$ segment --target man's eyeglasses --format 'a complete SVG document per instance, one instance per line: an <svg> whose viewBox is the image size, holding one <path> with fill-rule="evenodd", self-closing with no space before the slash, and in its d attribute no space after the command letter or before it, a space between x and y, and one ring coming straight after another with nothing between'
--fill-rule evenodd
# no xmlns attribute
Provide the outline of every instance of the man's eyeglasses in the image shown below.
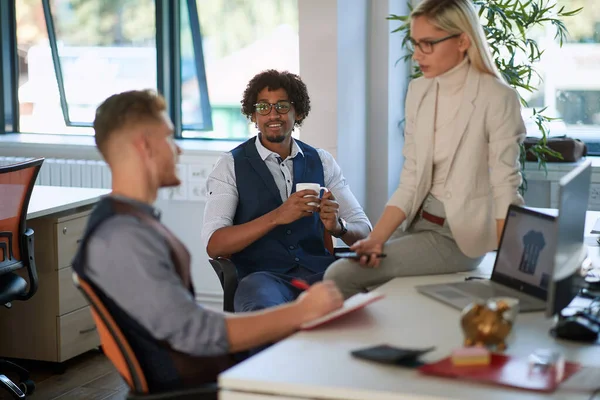
<svg viewBox="0 0 600 400"><path fill-rule="evenodd" d="M434 45L453 38L460 36L462 34L454 34L439 39L418 41L418 42L411 38L409 38L407 43L409 48L413 53L417 47L418 47L423 54L431 54L434 49Z"/></svg>
<svg viewBox="0 0 600 400"><path fill-rule="evenodd" d="M289 112L292 106L293 102L287 101L282 100L275 103L260 102L255 104L254 105L256 112L262 115L268 115L271 111L272 107L274 107L278 114L285 114Z"/></svg>

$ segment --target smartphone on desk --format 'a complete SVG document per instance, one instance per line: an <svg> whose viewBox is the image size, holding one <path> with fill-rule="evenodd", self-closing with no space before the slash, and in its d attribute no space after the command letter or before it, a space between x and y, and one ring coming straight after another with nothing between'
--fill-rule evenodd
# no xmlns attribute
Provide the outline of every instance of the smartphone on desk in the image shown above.
<svg viewBox="0 0 600 400"><path fill-rule="evenodd" d="M355 252L338 252L340 253L336 253L333 255L337 258L343 258L355 260L360 260L360 257L368 254L359 254ZM385 258L387 254L381 253L376 255L378 259L379 258Z"/></svg>
<svg viewBox="0 0 600 400"><path fill-rule="evenodd" d="M392 364L410 367L417 367L423 364L419 359L419 357L435 349L435 347L416 349L401 348L385 344L383 344L351 351L351 355L357 358L387 364Z"/></svg>

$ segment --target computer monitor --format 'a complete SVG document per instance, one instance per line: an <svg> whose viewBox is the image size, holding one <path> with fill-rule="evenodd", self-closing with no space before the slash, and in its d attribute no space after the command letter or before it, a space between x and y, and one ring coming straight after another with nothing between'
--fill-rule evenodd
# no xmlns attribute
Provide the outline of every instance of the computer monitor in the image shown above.
<svg viewBox="0 0 600 400"><path fill-rule="evenodd" d="M587 255L587 247L584 242L586 213L587 212L591 177L591 161L586 160L559 180L559 193L557 227L557 245L552 282L549 288L546 309L546 316L551 317L559 313L569 305L578 292L583 282L583 278L580 273L582 263Z"/></svg>

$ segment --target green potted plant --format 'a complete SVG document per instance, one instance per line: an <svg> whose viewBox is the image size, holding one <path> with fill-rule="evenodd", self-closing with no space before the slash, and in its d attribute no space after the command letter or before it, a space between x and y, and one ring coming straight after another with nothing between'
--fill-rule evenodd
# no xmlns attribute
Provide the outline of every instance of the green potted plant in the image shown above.
<svg viewBox="0 0 600 400"><path fill-rule="evenodd" d="M537 89L536 82L542 78L536 70L535 63L540 61L544 50L539 48L538 44L531 33L535 28L544 27L550 24L556 28L555 38L561 48L568 33L562 20L580 12L583 8L567 11L553 0L473 0L474 5L479 8L479 13L496 65L506 81L513 88L532 93ZM551 155L562 159L562 156L547 146L549 131L547 123L555 119L544 115L545 108L533 110L533 119L541 134L539 141L527 150L537 158L539 168L546 170L546 158ZM406 46L410 33L410 15L392 15L387 20L397 20L402 24L391 32L403 35L402 44ZM521 145L521 166L525 167L526 149ZM410 78L415 78L421 75L419 67L415 65ZM400 61L410 61L412 53L405 55ZM526 181L524 176L521 192L526 191ZM521 95L521 102L525 108L528 102ZM412 10L412 3L408 0L409 9Z"/></svg>

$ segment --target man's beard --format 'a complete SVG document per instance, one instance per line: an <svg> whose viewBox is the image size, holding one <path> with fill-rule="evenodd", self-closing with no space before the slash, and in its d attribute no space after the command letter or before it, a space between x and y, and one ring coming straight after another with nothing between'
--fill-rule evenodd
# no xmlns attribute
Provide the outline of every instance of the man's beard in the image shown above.
<svg viewBox="0 0 600 400"><path fill-rule="evenodd" d="M280 135L273 137L266 135L263 134L262 136L267 139L267 141L271 142L272 143L281 143L286 140L286 135Z"/></svg>

